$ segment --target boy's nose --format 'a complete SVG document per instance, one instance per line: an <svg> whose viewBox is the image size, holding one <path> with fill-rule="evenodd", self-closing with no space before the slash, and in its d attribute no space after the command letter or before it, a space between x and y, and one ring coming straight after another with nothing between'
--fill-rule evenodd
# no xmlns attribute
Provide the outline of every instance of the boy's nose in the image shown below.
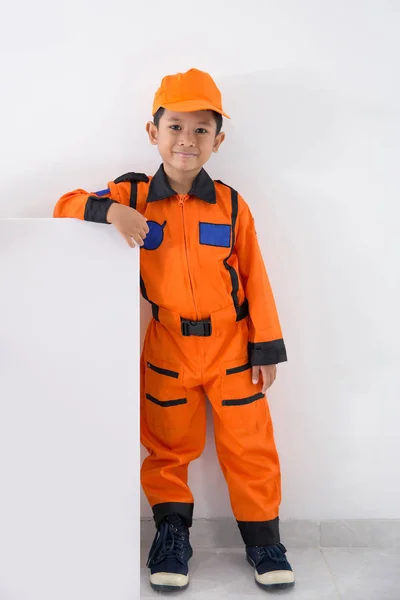
<svg viewBox="0 0 400 600"><path fill-rule="evenodd" d="M187 147L191 147L195 146L195 138L193 134L189 133L182 132L182 133L179 140L179 145Z"/></svg>

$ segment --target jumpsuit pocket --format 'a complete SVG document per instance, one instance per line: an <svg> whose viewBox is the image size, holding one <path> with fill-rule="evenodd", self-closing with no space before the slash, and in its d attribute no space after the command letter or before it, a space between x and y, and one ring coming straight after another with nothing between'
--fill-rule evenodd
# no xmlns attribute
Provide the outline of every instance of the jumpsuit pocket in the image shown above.
<svg viewBox="0 0 400 600"><path fill-rule="evenodd" d="M158 437L166 442L170 439L173 432L179 429L181 420L181 411L185 410L185 406L188 402L183 384L183 376L181 367L163 360L148 358L145 363L145 384L144 419L150 431Z"/></svg>
<svg viewBox="0 0 400 600"><path fill-rule="evenodd" d="M268 407L265 396L261 391L262 387L261 383L253 384L251 365L248 361L248 356L221 364L221 419L223 423L229 430L236 431L246 431L250 432L255 431L265 426L270 420Z"/></svg>
<svg viewBox="0 0 400 600"><path fill-rule="evenodd" d="M147 367L153 371L162 375L178 379L179 377L179 372L170 370L171 369L166 369L156 365L148 361L147 363Z"/></svg>
<svg viewBox="0 0 400 600"><path fill-rule="evenodd" d="M187 404L187 399L185 398L177 399L173 400L161 401L158 399L147 393L146 392L146 397L147 399L155 404L164 408L181 405L183 404Z"/></svg>

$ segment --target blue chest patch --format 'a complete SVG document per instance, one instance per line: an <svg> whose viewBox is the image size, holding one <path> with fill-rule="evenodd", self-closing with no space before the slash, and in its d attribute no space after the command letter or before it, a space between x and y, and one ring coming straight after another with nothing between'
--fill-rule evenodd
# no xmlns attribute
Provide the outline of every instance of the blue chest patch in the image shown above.
<svg viewBox="0 0 400 600"><path fill-rule="evenodd" d="M199 225L199 232L200 244L221 247L230 248L231 232L231 225L221 224L206 223L200 222Z"/></svg>
<svg viewBox="0 0 400 600"><path fill-rule="evenodd" d="M101 196L99 197L104 196L110 194L110 189L106 188L108 189L106 189L99 191L95 192L96 197L97 196Z"/></svg>
<svg viewBox="0 0 400 600"><path fill-rule="evenodd" d="M154 250L158 248L162 244L164 236L164 228L166 224L166 220L162 225L154 221L148 220L147 224L149 228L149 231L144 240L144 244L142 248L149 250Z"/></svg>

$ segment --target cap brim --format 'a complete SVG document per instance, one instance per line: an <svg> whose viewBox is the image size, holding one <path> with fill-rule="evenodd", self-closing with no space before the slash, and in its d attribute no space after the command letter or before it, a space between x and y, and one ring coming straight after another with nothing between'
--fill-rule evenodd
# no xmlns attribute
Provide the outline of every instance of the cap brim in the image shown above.
<svg viewBox="0 0 400 600"><path fill-rule="evenodd" d="M230 116L220 109L214 106L209 103L198 100L192 100L188 101L184 101L173 103L163 104L162 107L166 109L171 111L182 112L191 112L203 110L209 110L214 111L220 114L226 118L230 119Z"/></svg>

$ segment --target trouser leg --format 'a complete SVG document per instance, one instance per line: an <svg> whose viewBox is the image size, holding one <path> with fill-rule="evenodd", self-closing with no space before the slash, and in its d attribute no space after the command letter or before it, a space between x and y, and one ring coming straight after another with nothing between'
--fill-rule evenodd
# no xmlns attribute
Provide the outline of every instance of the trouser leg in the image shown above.
<svg viewBox="0 0 400 600"><path fill-rule="evenodd" d="M274 439L272 423L266 398L261 392L261 384L253 385L251 377L251 368L247 363L247 357L220 364L220 378L216 378L205 388L213 407L216 448L223 473L228 485L232 508L245 544L250 546L271 545L279 542L279 508L281 497L280 466Z"/></svg>
<svg viewBox="0 0 400 600"><path fill-rule="evenodd" d="M153 510L154 518L157 526L168 514L179 514L188 526L192 525L193 505L193 497L188 484L188 467L191 461L199 457L204 449L206 437L206 411L204 391L200 386L189 388L184 386L184 368L181 364L173 362L173 355L168 361L150 358L144 351L141 362L141 441L150 454L142 463L141 480L143 489Z"/></svg>

